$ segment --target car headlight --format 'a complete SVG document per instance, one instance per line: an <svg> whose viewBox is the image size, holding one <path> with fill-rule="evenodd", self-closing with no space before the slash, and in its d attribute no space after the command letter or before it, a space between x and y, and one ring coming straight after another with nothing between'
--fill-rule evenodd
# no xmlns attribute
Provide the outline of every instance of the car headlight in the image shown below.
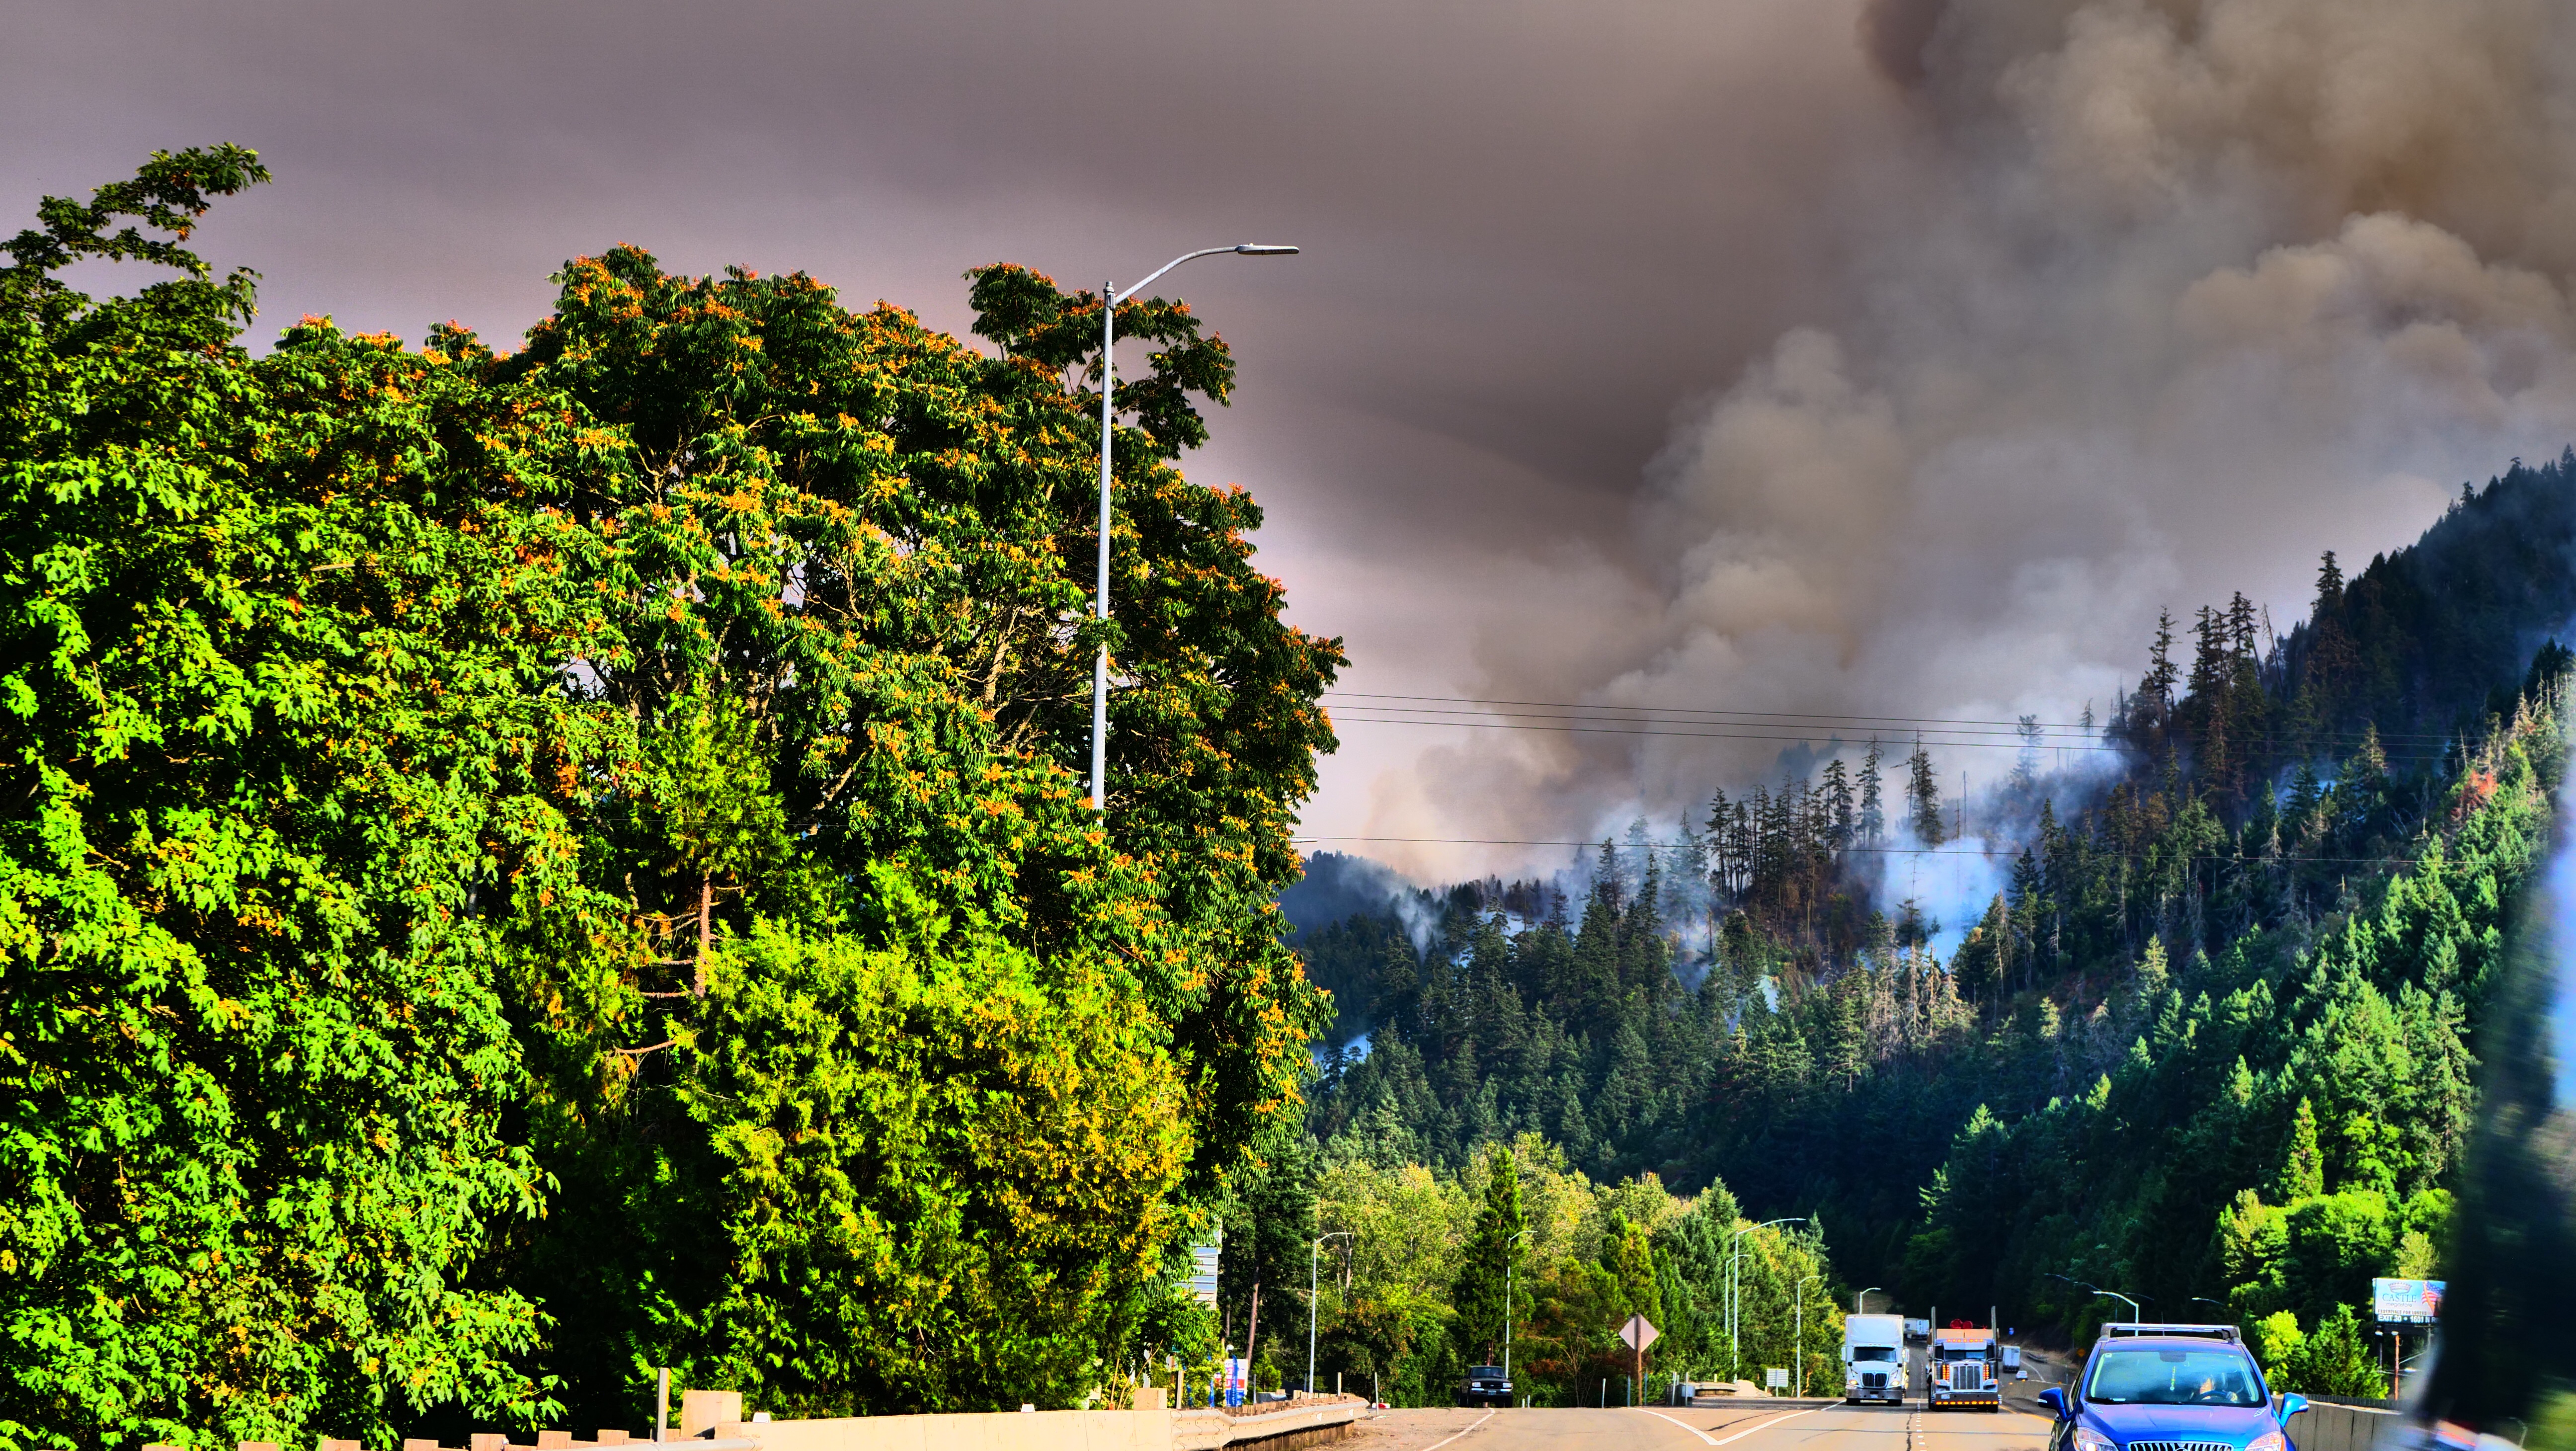
<svg viewBox="0 0 2576 1451"><path fill-rule="evenodd" d="M2245 1451L2288 1451L2287 1439L2282 1431L2274 1428L2256 1437L2246 1446Z"/></svg>
<svg viewBox="0 0 2576 1451"><path fill-rule="evenodd" d="M2117 1444L2109 1437L2089 1427L2079 1425L2074 1432L2074 1451L2119 1451Z"/></svg>

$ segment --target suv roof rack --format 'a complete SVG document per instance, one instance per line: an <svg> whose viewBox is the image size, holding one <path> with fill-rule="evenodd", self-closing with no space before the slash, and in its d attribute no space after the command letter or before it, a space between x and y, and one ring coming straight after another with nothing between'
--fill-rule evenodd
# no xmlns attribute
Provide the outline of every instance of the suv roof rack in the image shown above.
<svg viewBox="0 0 2576 1451"><path fill-rule="evenodd" d="M2145 1337L2208 1338L2241 1345L2242 1337L2239 1328L2233 1325L2136 1322L2107 1322L2100 1326L2098 1339Z"/></svg>

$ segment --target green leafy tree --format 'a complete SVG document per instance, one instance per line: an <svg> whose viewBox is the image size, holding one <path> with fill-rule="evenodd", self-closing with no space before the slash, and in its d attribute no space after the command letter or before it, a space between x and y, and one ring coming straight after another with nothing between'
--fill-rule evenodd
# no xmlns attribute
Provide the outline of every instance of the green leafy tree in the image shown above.
<svg viewBox="0 0 2576 1451"><path fill-rule="evenodd" d="M431 1419L635 1423L657 1363L802 1408L895 1409L1069 1399L1171 1329L1174 1256L1292 1109L1325 1001L1302 980L1270 899L1298 870L1287 832L1331 737L1317 700L1341 652L1282 623L1280 587L1251 566L1249 497L1191 485L1171 464L1232 386L1228 354L1177 304L1134 302L1119 326L1162 343L1154 369L1121 385L1114 623L1088 617L1097 398L1080 387L1100 305L1008 268L975 279L993 357L888 308L853 314L807 277L672 277L634 248L566 264L555 309L509 357L448 326L417 350L308 320L255 361L235 341L252 299L247 275L218 281L179 244L207 201L265 177L247 151L168 155L87 203L49 199L0 278L0 460L9 542L0 756L19 777L0 827L7 1217L0 1221L0 1445L395 1434ZM1117 657L1110 813L1079 802L1091 652ZM95 303L56 274L100 258L179 268L179 279Z"/></svg>
<svg viewBox="0 0 2576 1451"><path fill-rule="evenodd" d="M608 608L617 642L585 660L577 688L635 731L632 757L580 784L583 891L530 906L515 980L541 1085L534 1144L566 1194L511 1269L561 1317L549 1360L577 1414L627 1420L649 1397L651 1365L698 1368L844 1412L1004 1404L1066 1387L1064 1365L1118 1362L1117 1342L1160 1316L1179 1235L1220 1201L1258 1134L1285 1120L1327 1003L1300 977L1269 899L1296 871L1285 833L1329 736L1314 702L1340 652L1281 623L1279 586L1250 568L1251 500L1189 484L1169 460L1204 435L1192 398L1224 399L1232 364L1183 308L1139 301L1121 324L1167 344L1151 372L1122 384L1118 508L1113 626L1087 615L1097 403L1077 386L1100 311L1015 268L978 272L971 295L1000 357L976 351L887 306L856 314L804 275L679 277L623 247L566 265L556 307L506 359L459 333L433 341L488 388L568 409L586 450L531 502L589 537L578 583ZM719 1195L654 1192L708 1164L714 1130L688 1108L713 1043L705 985L732 943L776 927L814 944L887 951L910 929L872 874L890 864L961 942L1023 951L1051 992L1114 983L1182 1074L1187 1170L1156 1197L1108 1200L1136 1217L1094 1283L1003 1341L960 1335L892 1342L893 1321L842 1322L829 1279L798 1281L815 1303L779 1310L780 1341L752 1355L705 1313L757 1257ZM1117 659L1111 793L1106 823L1080 802L1091 652L1106 642ZM865 1177L854 1213L899 1222L913 1212L894 1181ZM826 1201L792 1196L775 1205L806 1236L837 1232ZM1005 1181L967 1176L959 1193L1008 1204ZM1301 1295L1266 1282L1269 1325ZM1025 1144L1024 1167L1063 1150Z"/></svg>
<svg viewBox="0 0 2576 1451"><path fill-rule="evenodd" d="M49 197L0 274L0 769L9 779L0 843L0 1447L308 1439L315 1424L380 1441L430 1411L525 1423L552 1405L527 1367L542 1321L521 1289L475 1273L478 1256L538 1212L543 1173L508 1128L528 1092L495 964L514 900L576 891L577 836L556 789L615 732L556 690L560 666L603 640L598 610L565 580L588 543L563 520L514 505L514 481L575 451L558 413L513 409L436 360L313 323L256 361L235 343L254 297L247 273L219 281L182 244L210 200L267 178L252 152L223 147L161 155L87 204ZM132 296L95 300L64 284L62 268L104 258L177 270Z"/></svg>
<svg viewBox="0 0 2576 1451"><path fill-rule="evenodd" d="M729 1252L716 1295L669 1307L696 1331L699 1379L745 1389L761 1407L787 1413L1078 1400L1117 1342L1062 1333L1063 1327L1103 1327L1128 1286L1154 1278L1181 1209L1171 1194L1186 1171L1190 1142L1181 1077L1110 976L1072 977L930 909L892 867L876 870L871 885L908 924L890 945L875 949L846 934L803 940L769 924L718 954L677 1101L709 1137L704 1189Z"/></svg>

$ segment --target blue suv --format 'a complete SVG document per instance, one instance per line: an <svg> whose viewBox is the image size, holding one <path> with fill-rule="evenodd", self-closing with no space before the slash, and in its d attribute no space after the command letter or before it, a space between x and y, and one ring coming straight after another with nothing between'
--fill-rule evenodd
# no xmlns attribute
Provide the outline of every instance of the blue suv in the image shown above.
<svg viewBox="0 0 2576 1451"><path fill-rule="evenodd" d="M2307 1408L2303 1396L2284 1395L2276 1413L2260 1370L2231 1327L2107 1326L2072 1387L2044 1389L2039 1398L2057 1414L2048 1451L2298 1451L2284 1429L2289 1418Z"/></svg>

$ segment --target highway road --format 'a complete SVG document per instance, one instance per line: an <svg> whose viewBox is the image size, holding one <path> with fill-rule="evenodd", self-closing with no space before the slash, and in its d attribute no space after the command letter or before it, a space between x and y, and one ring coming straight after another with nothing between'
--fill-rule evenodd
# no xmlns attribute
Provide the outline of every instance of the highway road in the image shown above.
<svg viewBox="0 0 2576 1451"><path fill-rule="evenodd" d="M1353 1451L1706 1451L1717 1446L1736 1451L2045 1451L2049 1422L2018 1411L1926 1413L1919 1402L1905 1407L1783 1404L1774 1403L1701 1409L1425 1409L1382 1412L1341 1444Z"/></svg>

